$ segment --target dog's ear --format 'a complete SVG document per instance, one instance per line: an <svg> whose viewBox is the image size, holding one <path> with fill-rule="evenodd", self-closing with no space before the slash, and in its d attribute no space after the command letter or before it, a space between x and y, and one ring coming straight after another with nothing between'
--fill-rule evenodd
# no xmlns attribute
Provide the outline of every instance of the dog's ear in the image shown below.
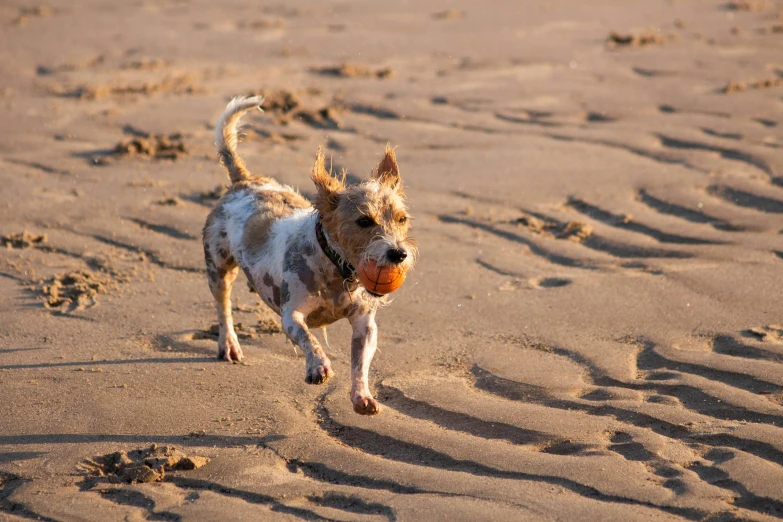
<svg viewBox="0 0 783 522"><path fill-rule="evenodd" d="M335 210L339 202L339 193L344 187L344 181L334 177L325 168L325 155L323 147L319 147L316 158L311 177L317 190L314 204L317 210L323 214L328 213Z"/></svg>
<svg viewBox="0 0 783 522"><path fill-rule="evenodd" d="M388 144L387 144L384 155L373 173L373 177L383 184L395 189L399 188L401 185L401 179L397 162L393 148Z"/></svg>

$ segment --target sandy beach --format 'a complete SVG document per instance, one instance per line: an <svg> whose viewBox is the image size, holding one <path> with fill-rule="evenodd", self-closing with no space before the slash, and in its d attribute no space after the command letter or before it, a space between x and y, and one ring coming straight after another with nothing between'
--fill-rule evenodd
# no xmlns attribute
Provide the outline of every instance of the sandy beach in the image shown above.
<svg viewBox="0 0 783 522"><path fill-rule="evenodd" d="M0 521L210 520L772 520L783 516L783 133L783 3L771 0L455 2L258 2L183 0L8 2L0 4ZM229 181L216 159L212 138L215 122L232 96L265 94L265 113L249 114L240 150L250 169L313 194L310 170L320 144L353 183L367 177L388 143L396 146L421 259L389 306L378 312L379 347L369 379L384 412L371 418L354 414L349 397L350 327L345 320L328 328L335 377L321 387L304 383L305 358L282 335L278 319L239 278L235 287L235 319L246 359L239 365L216 360L216 316L204 266L200 229Z"/></svg>

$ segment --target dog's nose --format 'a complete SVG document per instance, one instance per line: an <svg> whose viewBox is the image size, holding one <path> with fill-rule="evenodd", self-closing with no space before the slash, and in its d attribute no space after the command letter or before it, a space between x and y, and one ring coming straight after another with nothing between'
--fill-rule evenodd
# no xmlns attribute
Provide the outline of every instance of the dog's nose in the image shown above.
<svg viewBox="0 0 783 522"><path fill-rule="evenodd" d="M390 261L394 263L400 263L406 259L408 254L405 250L397 248L388 250L387 256Z"/></svg>

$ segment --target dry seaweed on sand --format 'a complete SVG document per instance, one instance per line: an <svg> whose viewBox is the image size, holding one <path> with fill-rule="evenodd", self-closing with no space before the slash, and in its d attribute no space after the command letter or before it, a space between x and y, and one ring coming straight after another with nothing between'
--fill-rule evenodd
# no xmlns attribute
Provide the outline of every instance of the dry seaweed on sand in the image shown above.
<svg viewBox="0 0 783 522"><path fill-rule="evenodd" d="M150 81L142 83L132 84L99 85L95 86L82 85L75 88L68 88L64 86L54 85L50 88L52 94L63 97L74 98L85 101L91 101L115 97L150 96L163 93L171 93L180 95L204 93L205 89L197 84L193 74L171 74L156 81Z"/></svg>
<svg viewBox="0 0 783 522"><path fill-rule="evenodd" d="M779 87L783 87L783 78L775 78L760 80L756 80L748 82L739 82L733 81L728 83L722 90L723 93L728 94L743 92L751 90L763 89Z"/></svg>
<svg viewBox="0 0 783 522"><path fill-rule="evenodd" d="M576 242L580 242L589 237L593 231L593 227L584 223L576 221L571 221L566 223L556 231L555 237L559 239L567 239Z"/></svg>
<svg viewBox="0 0 783 522"><path fill-rule="evenodd" d="M317 128L338 128L340 124L339 118L340 108L336 103L316 108L306 107L297 93L286 90L271 90L262 94L265 98L260 107L265 111L274 115L276 124L287 125L293 120L297 120Z"/></svg>
<svg viewBox="0 0 783 522"><path fill-rule="evenodd" d="M541 218L526 214L512 222L519 226L524 227L537 234L558 239L565 239L576 242L581 242L593 234L593 228L591 225L578 221L570 221L563 223L558 222Z"/></svg>
<svg viewBox="0 0 783 522"><path fill-rule="evenodd" d="M126 157L146 157L159 160L164 159L175 160L183 156L188 154L188 148L181 133L173 133L168 135L160 134L133 137L122 141L117 144L113 151L113 156Z"/></svg>
<svg viewBox="0 0 783 522"><path fill-rule="evenodd" d="M302 103L298 95L288 90L273 90L265 93L261 108L266 112L270 112L276 114L287 114L302 106Z"/></svg>
<svg viewBox="0 0 783 522"><path fill-rule="evenodd" d="M10 249L21 249L33 247L47 242L47 235L42 235L34 234L25 230L18 233L12 233L8 235L4 235L0 236L0 243Z"/></svg>
<svg viewBox="0 0 783 522"><path fill-rule="evenodd" d="M743 332L747 336L753 337L763 342L770 343L779 344L783 343L783 326L776 325L750 328Z"/></svg>
<svg viewBox="0 0 783 522"><path fill-rule="evenodd" d="M107 293L118 288L118 282L112 275L102 272L95 272L87 270L78 270L40 280L36 289L44 300L44 306L51 309L84 308L97 304L96 296Z"/></svg>
<svg viewBox="0 0 783 522"><path fill-rule="evenodd" d="M83 461L82 468L89 475L95 477L107 477L114 481L120 481L130 483L142 483L157 482L164 479L166 472L193 470L201 468L209 462L209 458L201 456L190 456L173 446L159 446L153 443L149 448L133 450L129 452L119 451Z"/></svg>

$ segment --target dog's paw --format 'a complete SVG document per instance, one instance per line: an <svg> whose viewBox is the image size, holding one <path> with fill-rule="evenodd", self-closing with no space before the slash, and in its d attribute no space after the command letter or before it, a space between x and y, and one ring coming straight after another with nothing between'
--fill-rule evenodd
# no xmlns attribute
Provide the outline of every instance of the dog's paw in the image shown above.
<svg viewBox="0 0 783 522"><path fill-rule="evenodd" d="M239 362L244 358L243 353L238 341L237 339L226 338L226 339L218 342L218 360L225 360L231 362Z"/></svg>
<svg viewBox="0 0 783 522"><path fill-rule="evenodd" d="M328 361L326 362L307 369L305 381L309 384L322 384L329 380L334 374Z"/></svg>
<svg viewBox="0 0 783 522"><path fill-rule="evenodd" d="M375 415L381 413L381 406L378 401L371 397L359 397L352 399L354 410L357 413L363 415Z"/></svg>

